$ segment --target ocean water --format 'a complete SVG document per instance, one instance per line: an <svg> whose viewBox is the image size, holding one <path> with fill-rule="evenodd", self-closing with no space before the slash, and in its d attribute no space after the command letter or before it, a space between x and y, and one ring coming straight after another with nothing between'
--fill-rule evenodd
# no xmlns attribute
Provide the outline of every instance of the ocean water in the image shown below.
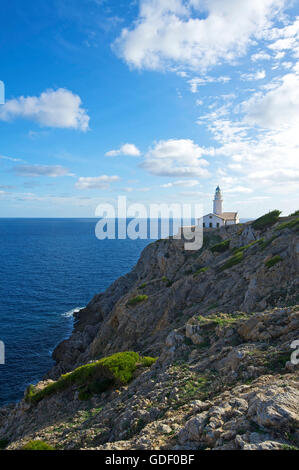
<svg viewBox="0 0 299 470"><path fill-rule="evenodd" d="M0 219L0 340L5 343L5 365L0 365L0 406L21 399L27 385L40 380L53 364L51 353L58 343L69 336L73 327L72 313L77 309L85 306L95 294L104 290L116 279L130 270L136 263L142 250L151 240L129 240L98 240L95 235L96 219Z"/></svg>

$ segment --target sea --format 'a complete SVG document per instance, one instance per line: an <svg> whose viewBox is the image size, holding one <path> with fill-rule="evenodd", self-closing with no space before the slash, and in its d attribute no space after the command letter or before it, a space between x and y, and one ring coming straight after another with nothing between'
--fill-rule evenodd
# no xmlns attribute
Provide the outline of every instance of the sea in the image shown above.
<svg viewBox="0 0 299 470"><path fill-rule="evenodd" d="M73 326L73 313L86 305L94 295L105 290L114 280L130 271L137 261L141 252L147 244L153 241L149 239L109 239L99 240L95 235L96 219L0 219L0 340L5 346L5 364L0 364L0 407L4 405L21 399L27 386L38 382L54 364L51 355L57 344L70 336Z"/></svg>

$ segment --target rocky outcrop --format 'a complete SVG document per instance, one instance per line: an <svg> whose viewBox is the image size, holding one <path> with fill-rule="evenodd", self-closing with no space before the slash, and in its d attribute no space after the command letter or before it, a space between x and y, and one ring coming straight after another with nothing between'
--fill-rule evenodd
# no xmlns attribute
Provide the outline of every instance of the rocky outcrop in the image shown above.
<svg viewBox="0 0 299 470"><path fill-rule="evenodd" d="M69 371L80 365L115 352L130 350L159 358L150 369L141 370L131 383L95 395L87 401L80 401L77 385L72 385L34 404L24 401L0 410L0 438L10 441L9 448L20 448L29 440L42 438L58 449L273 449L299 447L298 366L291 362L292 342L299 339L299 309L296 305L296 295L298 284L298 242L295 229L276 230L272 227L262 233L254 230L249 223L207 232L202 250L194 252L185 251L181 240L160 240L146 247L133 271L115 282L107 291L96 296L85 309L76 314L74 332L70 338L59 345L53 353L57 363L47 376L47 380L55 380L64 372ZM239 263L223 268L240 247L243 254ZM228 250L218 252L211 248L222 240L230 239ZM276 262L270 267L266 261L278 255ZM50 382L41 382L38 386L42 389Z"/></svg>
<svg viewBox="0 0 299 470"><path fill-rule="evenodd" d="M90 360L116 352L132 349L141 353L155 356L160 354L166 337L172 331L174 326L182 325L199 310L202 314L216 310L226 312L241 310L245 312L262 311L267 308L294 302L298 286L298 254L297 239L292 230L274 231L270 229L262 233L253 229L250 225L245 224L220 229L208 233L205 237L204 248L198 251L185 251L182 240L160 240L146 247L132 272L116 281L105 293L96 296L85 309L76 314L75 331L71 337L56 348L53 357L58 363L48 376L54 378L71 369ZM224 271L219 269L233 253L235 248L249 246L244 252L244 258L242 262ZM219 241L230 239L230 249L223 253L211 252L210 247ZM127 304L129 300L140 294L148 295L148 300L132 307ZM265 261L278 252L282 260L270 269L265 265ZM208 268L204 271L200 272L200 268Z"/></svg>

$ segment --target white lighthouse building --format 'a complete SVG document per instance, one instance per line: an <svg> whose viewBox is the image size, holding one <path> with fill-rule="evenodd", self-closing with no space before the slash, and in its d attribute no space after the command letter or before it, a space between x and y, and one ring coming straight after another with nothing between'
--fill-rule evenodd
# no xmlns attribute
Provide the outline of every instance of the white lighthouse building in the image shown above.
<svg viewBox="0 0 299 470"><path fill-rule="evenodd" d="M221 191L219 186L217 186L213 203L213 213L206 214L203 218L203 228L218 228L229 225L234 225L239 223L239 218L237 212L223 212L222 208L223 200Z"/></svg>

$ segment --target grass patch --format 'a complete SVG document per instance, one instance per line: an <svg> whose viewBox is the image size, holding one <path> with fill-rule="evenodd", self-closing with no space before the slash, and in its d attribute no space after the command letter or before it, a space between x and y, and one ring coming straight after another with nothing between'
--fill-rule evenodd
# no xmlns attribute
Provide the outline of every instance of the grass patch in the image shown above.
<svg viewBox="0 0 299 470"><path fill-rule="evenodd" d="M45 397L66 389L74 384L80 386L79 399L84 400L89 399L92 395L101 393L110 387L118 384L123 385L131 381L134 373L138 366L150 367L155 362L157 358L147 357L141 357L138 353L129 351L117 353L94 362L79 367L73 371L63 375L55 382L49 384L41 390L36 390L34 386L30 385L27 390L26 397L26 401L33 403L37 403Z"/></svg>
<svg viewBox="0 0 299 470"><path fill-rule="evenodd" d="M273 257L264 263L267 268L270 268L279 262L280 262L284 259L281 258L281 256L277 255Z"/></svg>
<svg viewBox="0 0 299 470"><path fill-rule="evenodd" d="M210 267L203 267L201 268L196 271L195 270L194 276L197 276L198 274L206 272L209 268Z"/></svg>
<svg viewBox="0 0 299 470"><path fill-rule="evenodd" d="M244 253L243 251L239 251L236 253L225 262L219 269L221 271L223 271L230 268L235 265L238 264L243 261L244 257Z"/></svg>
<svg viewBox="0 0 299 470"><path fill-rule="evenodd" d="M241 253L245 251L251 247L257 244L258 244L262 245L263 241L263 239L258 239L246 245L242 246L238 248L235 248L233 251L234 254Z"/></svg>
<svg viewBox="0 0 299 470"><path fill-rule="evenodd" d="M129 306L134 306L140 303L148 300L148 296L146 295L137 295L128 301L127 304Z"/></svg>
<svg viewBox="0 0 299 470"><path fill-rule="evenodd" d="M36 451L45 450L55 450L54 447L53 447L44 441L40 440L33 440L31 441L30 441L25 445L22 448L22 450L32 450Z"/></svg>
<svg viewBox="0 0 299 470"><path fill-rule="evenodd" d="M282 444L280 448L280 450L298 451L299 451L299 448L293 445Z"/></svg>
<svg viewBox="0 0 299 470"><path fill-rule="evenodd" d="M252 227L257 230L260 230L265 229L271 226L276 223L281 213L282 212L278 210L274 210L257 219L252 223Z"/></svg>
<svg viewBox="0 0 299 470"><path fill-rule="evenodd" d="M238 322L241 320L248 319L248 316L245 314L233 314L219 313L217 314L213 314L207 317L204 317L201 315L198 316L199 325L203 326L211 323L217 326L228 326Z"/></svg>
<svg viewBox="0 0 299 470"><path fill-rule="evenodd" d="M223 241L212 246L210 249L212 252L213 253L218 252L216 253L221 253L229 249L230 243L230 239Z"/></svg>
<svg viewBox="0 0 299 470"><path fill-rule="evenodd" d="M275 231L287 229L285 228L298 228L299 226L299 217L297 217L297 218L287 222L285 222L281 224L275 228Z"/></svg>

